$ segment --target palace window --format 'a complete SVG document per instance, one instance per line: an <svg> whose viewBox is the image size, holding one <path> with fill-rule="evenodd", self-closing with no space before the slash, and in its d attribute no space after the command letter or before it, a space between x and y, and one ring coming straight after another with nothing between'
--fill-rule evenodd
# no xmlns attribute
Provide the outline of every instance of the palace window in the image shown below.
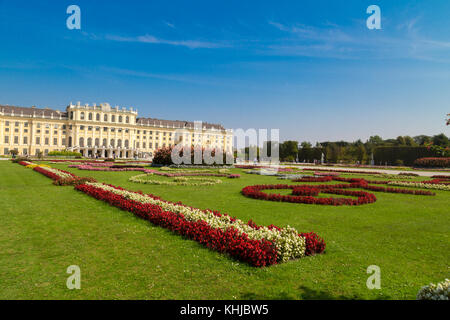
<svg viewBox="0 0 450 320"><path fill-rule="evenodd" d="M80 128L80 130L84 130L85 128L85 126L81 125Z"/></svg>
<svg viewBox="0 0 450 320"><path fill-rule="evenodd" d="M93 114L91 113L89 113L88 118L89 120L93 120Z"/></svg>
<svg viewBox="0 0 450 320"><path fill-rule="evenodd" d="M40 145L40 137L36 137L36 144L39 145Z"/></svg>
<svg viewBox="0 0 450 320"><path fill-rule="evenodd" d="M140 148L140 143L138 141L136 144L136 148Z"/></svg>
<svg viewBox="0 0 450 320"><path fill-rule="evenodd" d="M85 119L85 115L84 112L81 112L80 115L80 119L83 120Z"/></svg>
<svg viewBox="0 0 450 320"><path fill-rule="evenodd" d="M28 137L23 137L23 144L28 144Z"/></svg>
<svg viewBox="0 0 450 320"><path fill-rule="evenodd" d="M107 127L103 127L103 131L106 131L104 132L108 131L108 128Z"/></svg>
<svg viewBox="0 0 450 320"><path fill-rule="evenodd" d="M9 144L9 136L5 136L4 138L4 142L5 144Z"/></svg>
<svg viewBox="0 0 450 320"><path fill-rule="evenodd" d="M47 136L45 139L45 145L49 145L49 139Z"/></svg>
<svg viewBox="0 0 450 320"><path fill-rule="evenodd" d="M9 149L8 148L4 148L4 154L7 155L9 154Z"/></svg>
<svg viewBox="0 0 450 320"><path fill-rule="evenodd" d="M5 132L9 132L9 128L5 128Z"/></svg>
<svg viewBox="0 0 450 320"><path fill-rule="evenodd" d="M80 137L79 141L79 145L80 147L84 147L84 138L82 137Z"/></svg>
<svg viewBox="0 0 450 320"><path fill-rule="evenodd" d="M15 122L15 126L18 127L19 127L20 123L19 122Z"/></svg>
<svg viewBox="0 0 450 320"><path fill-rule="evenodd" d="M92 138L88 138L87 142L87 146L90 147L92 147Z"/></svg>
<svg viewBox="0 0 450 320"><path fill-rule="evenodd" d="M58 140L59 139L55 138L53 139L53 143L55 146L58 145Z"/></svg>
<svg viewBox="0 0 450 320"><path fill-rule="evenodd" d="M108 116L106 113L104 116L104 121L107 122L108 120Z"/></svg>
<svg viewBox="0 0 450 320"><path fill-rule="evenodd" d="M106 147L107 147L107 139L103 139L103 146Z"/></svg>
<svg viewBox="0 0 450 320"><path fill-rule="evenodd" d="M123 117L121 116L119 116L118 119L121 124L123 120Z"/></svg>
<svg viewBox="0 0 450 320"><path fill-rule="evenodd" d="M112 115L111 118L111 122L115 122L115 115Z"/></svg>
<svg viewBox="0 0 450 320"><path fill-rule="evenodd" d="M100 121L100 114L97 113L96 116L96 121Z"/></svg>
<svg viewBox="0 0 450 320"><path fill-rule="evenodd" d="M62 138L62 145L65 146L66 144L66 139L64 138Z"/></svg>
<svg viewBox="0 0 450 320"><path fill-rule="evenodd" d="M113 148L115 146L115 142L114 139L111 139L110 144Z"/></svg>
<svg viewBox="0 0 450 320"><path fill-rule="evenodd" d="M24 127L28 127L28 122L25 122L24 125Z"/></svg>
<svg viewBox="0 0 450 320"><path fill-rule="evenodd" d="M99 147L100 146L100 142L99 138L96 138L95 141L95 146Z"/></svg>
<svg viewBox="0 0 450 320"><path fill-rule="evenodd" d="M129 141L127 140L125 140L125 147L128 148L129 146Z"/></svg>
<svg viewBox="0 0 450 320"><path fill-rule="evenodd" d="M9 121L5 121L5 126L9 126L10 125Z"/></svg>
<svg viewBox="0 0 450 320"><path fill-rule="evenodd" d="M129 123L130 121L129 116L126 116L126 123Z"/></svg>
<svg viewBox="0 0 450 320"><path fill-rule="evenodd" d="M120 139L118 139L117 145L118 147L122 147L122 140Z"/></svg>

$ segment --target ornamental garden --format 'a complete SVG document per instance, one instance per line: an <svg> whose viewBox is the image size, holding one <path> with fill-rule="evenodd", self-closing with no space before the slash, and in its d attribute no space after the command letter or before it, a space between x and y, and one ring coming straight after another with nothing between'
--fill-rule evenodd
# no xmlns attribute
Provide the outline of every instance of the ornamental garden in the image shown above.
<svg viewBox="0 0 450 320"><path fill-rule="evenodd" d="M150 162L75 160L29 161L0 162L3 179L0 183L3 227L1 247L6 256L2 263L4 285L1 290L3 298L102 298L147 299L411 299L433 295L439 286L429 286L418 293L423 286L431 282L437 283L447 278L450 176L438 173L424 177L410 171L397 174L384 174L374 171L330 170L324 167L301 169L294 166L277 168L243 165L224 167L154 167ZM65 267L78 264L83 273L83 289L76 292L69 291L64 287ZM382 283L380 290L372 290L367 287L367 268L372 265L380 266Z"/></svg>

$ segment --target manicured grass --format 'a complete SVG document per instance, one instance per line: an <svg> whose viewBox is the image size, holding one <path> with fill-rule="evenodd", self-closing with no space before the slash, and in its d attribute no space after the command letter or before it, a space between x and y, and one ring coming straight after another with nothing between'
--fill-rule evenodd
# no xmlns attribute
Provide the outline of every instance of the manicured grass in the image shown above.
<svg viewBox="0 0 450 320"><path fill-rule="evenodd" d="M262 269L254 268L212 251L163 229L76 191L71 187L57 187L45 176L17 164L0 161L0 299L318 299L414 299L420 287L431 282L439 282L449 277L448 261L450 257L449 223L450 192L436 191L436 197L382 193L374 192L379 200L373 204L354 207L336 207L263 201L243 197L239 191L245 186L259 184L292 184L289 180L278 180L274 177L251 175L236 169L232 173L241 173L241 179L222 178L223 184L201 187L134 184L127 179L140 172L94 172L68 168L64 163L52 166L70 171L80 176L90 176L104 182L157 195L169 201L180 201L193 207L217 209L246 221L251 219L258 224L291 225L301 232L315 231L327 241L326 254L306 258ZM70 291L66 287L66 268L72 264L81 267L82 289ZM381 290L368 290L366 268L371 265L378 265L381 269Z"/></svg>

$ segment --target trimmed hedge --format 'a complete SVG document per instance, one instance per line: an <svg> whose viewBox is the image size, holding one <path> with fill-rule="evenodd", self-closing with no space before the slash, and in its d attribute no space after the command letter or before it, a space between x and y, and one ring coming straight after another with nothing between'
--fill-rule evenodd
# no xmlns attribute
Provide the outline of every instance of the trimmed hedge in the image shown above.
<svg viewBox="0 0 450 320"><path fill-rule="evenodd" d="M416 166L421 167L430 167L449 168L450 166L450 157L442 158L433 157L431 158L423 158L417 159L414 163Z"/></svg>
<svg viewBox="0 0 450 320"><path fill-rule="evenodd" d="M57 156L74 157L81 157L82 155L81 153L77 152L68 151L64 150L65 151L52 151L48 153L48 156Z"/></svg>
<svg viewBox="0 0 450 320"><path fill-rule="evenodd" d="M434 151L426 147L420 147L398 146L385 146L381 147L376 147L374 150L374 158L375 164L380 164L397 165L401 160L405 166L412 166L416 160L420 158L433 157L437 156Z"/></svg>

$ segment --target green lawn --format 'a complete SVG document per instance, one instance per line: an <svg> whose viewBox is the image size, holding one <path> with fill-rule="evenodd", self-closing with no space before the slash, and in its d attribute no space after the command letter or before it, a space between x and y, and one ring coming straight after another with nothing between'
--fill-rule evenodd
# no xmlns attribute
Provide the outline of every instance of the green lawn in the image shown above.
<svg viewBox="0 0 450 320"><path fill-rule="evenodd" d="M438 191L436 197L381 193L374 192L379 200L373 204L354 207L338 207L271 202L245 198L239 192L244 186L256 184L287 184L291 182L274 178L247 174L237 169L232 171L243 175L240 179L223 179L223 184L197 187L132 184L128 179L139 172L95 172L70 169L62 164L52 166L74 172L79 176L92 176L100 181L157 195L167 200L180 201L193 207L216 209L246 221L251 219L258 224L283 226L289 224L301 232L315 231L327 241L326 254L260 269L254 268L207 249L193 241L187 240L125 212L76 191L71 187L57 187L45 176L10 161L0 161L0 299L315 299L319 298L340 299L414 299L420 287L431 282L439 282L449 277L450 243L450 192ZM66 289L67 269L71 264L81 267L81 290ZM381 269L381 290L368 290L366 268L371 265L378 265Z"/></svg>

